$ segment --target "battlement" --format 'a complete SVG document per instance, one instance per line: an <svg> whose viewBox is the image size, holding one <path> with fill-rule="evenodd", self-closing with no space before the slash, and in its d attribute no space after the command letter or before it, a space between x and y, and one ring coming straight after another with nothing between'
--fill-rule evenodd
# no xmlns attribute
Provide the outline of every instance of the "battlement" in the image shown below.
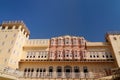
<svg viewBox="0 0 120 80"><path fill-rule="evenodd" d="M18 29L22 31L28 35L30 34L30 32L26 25L25 25L23 21L3 21L1 25L0 26L1 26L1 30L7 30L14 29Z"/></svg>
<svg viewBox="0 0 120 80"><path fill-rule="evenodd" d="M16 21L3 21L2 24L10 24L15 23L13 24L17 23L21 23L24 24L24 22L20 20Z"/></svg>
<svg viewBox="0 0 120 80"><path fill-rule="evenodd" d="M108 35L120 35L120 31L111 31L109 32L105 33Z"/></svg>

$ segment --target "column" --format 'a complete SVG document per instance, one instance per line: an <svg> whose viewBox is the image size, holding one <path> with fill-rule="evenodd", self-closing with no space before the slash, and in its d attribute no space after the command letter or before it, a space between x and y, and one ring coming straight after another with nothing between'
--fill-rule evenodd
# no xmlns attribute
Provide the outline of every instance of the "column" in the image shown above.
<svg viewBox="0 0 120 80"><path fill-rule="evenodd" d="M5 29L6 31L8 28L8 26L6 26Z"/></svg>
<svg viewBox="0 0 120 80"><path fill-rule="evenodd" d="M22 26L21 25L17 28L20 30L21 30Z"/></svg>
<svg viewBox="0 0 120 80"><path fill-rule="evenodd" d="M65 78L64 66L62 68L62 78Z"/></svg>
<svg viewBox="0 0 120 80"><path fill-rule="evenodd" d="M25 32L24 36L28 35L27 34L27 32Z"/></svg>
<svg viewBox="0 0 120 80"><path fill-rule="evenodd" d="M36 72L37 74L36 69L34 69L34 71L32 73L32 77L36 78L34 77L36 77Z"/></svg>
<svg viewBox="0 0 120 80"><path fill-rule="evenodd" d="M72 74L71 78L75 78L74 66L73 68L72 66Z"/></svg>
<svg viewBox="0 0 120 80"><path fill-rule="evenodd" d="M0 26L0 31L2 28L2 26Z"/></svg>
<svg viewBox="0 0 120 80"><path fill-rule="evenodd" d="M28 33L26 38L29 39L29 36Z"/></svg>
<svg viewBox="0 0 120 80"><path fill-rule="evenodd" d="M46 72L46 78L48 78L49 72L48 65L46 68L45 66Z"/></svg>
<svg viewBox="0 0 120 80"><path fill-rule="evenodd" d="M85 76L83 71L81 71L80 74L81 75L80 78L84 78Z"/></svg>
<svg viewBox="0 0 120 80"><path fill-rule="evenodd" d="M90 71L89 74L89 78L94 78L93 74L94 73Z"/></svg>
<svg viewBox="0 0 120 80"><path fill-rule="evenodd" d="M56 78L57 76L56 71L56 67L53 67L53 69L52 78Z"/></svg>
<svg viewBox="0 0 120 80"><path fill-rule="evenodd" d="M15 25L11 28L14 30L16 26Z"/></svg>

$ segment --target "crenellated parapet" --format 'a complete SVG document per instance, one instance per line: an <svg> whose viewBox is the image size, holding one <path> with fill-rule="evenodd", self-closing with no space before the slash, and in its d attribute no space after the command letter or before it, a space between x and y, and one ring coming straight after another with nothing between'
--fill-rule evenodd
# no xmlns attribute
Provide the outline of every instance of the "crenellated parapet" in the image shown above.
<svg viewBox="0 0 120 80"><path fill-rule="evenodd" d="M29 37L30 33L29 29L27 28L23 21L3 21L1 25L0 26L1 26L0 29L0 30L4 31L2 30L13 30L17 29L21 31L22 33L23 31L23 34L27 37Z"/></svg>

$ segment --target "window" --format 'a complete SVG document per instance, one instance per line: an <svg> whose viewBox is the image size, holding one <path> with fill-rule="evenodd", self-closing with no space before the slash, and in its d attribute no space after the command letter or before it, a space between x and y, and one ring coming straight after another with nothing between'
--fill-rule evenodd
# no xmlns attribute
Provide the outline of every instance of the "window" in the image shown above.
<svg viewBox="0 0 120 80"><path fill-rule="evenodd" d="M14 40L12 40L11 43L12 45L14 42Z"/></svg>
<svg viewBox="0 0 120 80"><path fill-rule="evenodd" d="M110 58L112 58L112 55L110 55Z"/></svg>
<svg viewBox="0 0 120 80"><path fill-rule="evenodd" d="M46 72L46 69L43 69L43 72Z"/></svg>
<svg viewBox="0 0 120 80"><path fill-rule="evenodd" d="M7 62L7 59L5 59L4 62Z"/></svg>
<svg viewBox="0 0 120 80"><path fill-rule="evenodd" d="M58 39L58 45L62 44L61 43L61 39Z"/></svg>
<svg viewBox="0 0 120 80"><path fill-rule="evenodd" d="M2 29L5 29L5 27L2 27Z"/></svg>
<svg viewBox="0 0 120 80"><path fill-rule="evenodd" d="M85 67L84 65L83 70L84 73L88 73L88 70L86 65Z"/></svg>
<svg viewBox="0 0 120 80"><path fill-rule="evenodd" d="M53 72L53 67L51 65L49 68L49 72Z"/></svg>
<svg viewBox="0 0 120 80"><path fill-rule="evenodd" d="M79 67L77 66L74 67L74 72L77 73L79 72Z"/></svg>
<svg viewBox="0 0 120 80"><path fill-rule="evenodd" d="M24 72L27 72L27 69L25 67Z"/></svg>
<svg viewBox="0 0 120 80"><path fill-rule="evenodd" d="M15 34L12 36L15 37L17 35Z"/></svg>
<svg viewBox="0 0 120 80"><path fill-rule="evenodd" d="M104 54L102 57L104 58Z"/></svg>
<svg viewBox="0 0 120 80"><path fill-rule="evenodd" d="M8 49L8 54L11 50L12 49Z"/></svg>
<svg viewBox="0 0 120 80"><path fill-rule="evenodd" d="M30 68L29 67L28 72L30 72Z"/></svg>
<svg viewBox="0 0 120 80"><path fill-rule="evenodd" d="M74 56L77 57L77 55Z"/></svg>
<svg viewBox="0 0 120 80"><path fill-rule="evenodd" d="M39 68L35 71L38 72L39 72Z"/></svg>
<svg viewBox="0 0 120 80"><path fill-rule="evenodd" d="M66 38L65 40L65 44L69 44L69 38Z"/></svg>
<svg viewBox="0 0 120 80"><path fill-rule="evenodd" d="M2 45L6 44L4 43L6 42L2 42Z"/></svg>
<svg viewBox="0 0 120 80"><path fill-rule="evenodd" d="M5 35L5 38L7 38L7 35Z"/></svg>
<svg viewBox="0 0 120 80"><path fill-rule="evenodd" d="M115 40L117 40L117 38L115 37L112 38Z"/></svg>
<svg viewBox="0 0 120 80"><path fill-rule="evenodd" d="M98 54L97 57L98 58L99 58Z"/></svg>
<svg viewBox="0 0 120 80"><path fill-rule="evenodd" d="M34 72L34 69L32 67L31 72Z"/></svg>
<svg viewBox="0 0 120 80"><path fill-rule="evenodd" d="M60 58L60 55L59 56Z"/></svg>
<svg viewBox="0 0 120 80"><path fill-rule="evenodd" d="M14 50L13 54L15 54L17 52Z"/></svg>
<svg viewBox="0 0 120 80"><path fill-rule="evenodd" d="M55 44L54 43L54 39L51 39L51 45Z"/></svg>
<svg viewBox="0 0 120 80"><path fill-rule="evenodd" d="M73 45L79 44L78 43L78 39L74 38L73 41Z"/></svg>
<svg viewBox="0 0 120 80"><path fill-rule="evenodd" d="M67 58L69 56L67 53Z"/></svg>
<svg viewBox="0 0 120 80"><path fill-rule="evenodd" d="M108 58L108 55L106 55L106 58Z"/></svg>
<svg viewBox="0 0 120 80"><path fill-rule="evenodd" d="M90 58L92 58L92 55L90 55Z"/></svg>

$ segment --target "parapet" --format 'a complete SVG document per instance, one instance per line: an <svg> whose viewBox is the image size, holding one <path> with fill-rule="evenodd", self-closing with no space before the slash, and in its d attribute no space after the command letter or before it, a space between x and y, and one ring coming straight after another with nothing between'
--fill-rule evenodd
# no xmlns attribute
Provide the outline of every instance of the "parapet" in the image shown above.
<svg viewBox="0 0 120 80"><path fill-rule="evenodd" d="M25 33L26 31L29 36L30 32L28 28L26 26L23 21L3 21L1 25L0 24L1 28L1 29L5 30L3 29L17 29L21 28L22 31L24 28Z"/></svg>
<svg viewBox="0 0 120 80"><path fill-rule="evenodd" d="M120 31L109 31L111 32L107 32L106 35L120 35Z"/></svg>

